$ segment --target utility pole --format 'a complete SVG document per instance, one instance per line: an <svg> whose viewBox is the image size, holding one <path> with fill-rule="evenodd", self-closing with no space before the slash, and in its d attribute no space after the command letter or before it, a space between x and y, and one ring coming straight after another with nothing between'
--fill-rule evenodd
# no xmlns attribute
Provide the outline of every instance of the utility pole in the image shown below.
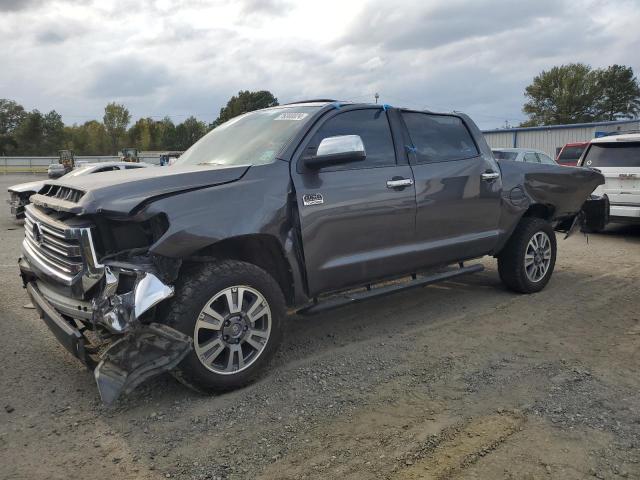
<svg viewBox="0 0 640 480"><path fill-rule="evenodd" d="M379 96L380 95L376 92L374 96L375 100L376 105L378 102Z"/></svg>

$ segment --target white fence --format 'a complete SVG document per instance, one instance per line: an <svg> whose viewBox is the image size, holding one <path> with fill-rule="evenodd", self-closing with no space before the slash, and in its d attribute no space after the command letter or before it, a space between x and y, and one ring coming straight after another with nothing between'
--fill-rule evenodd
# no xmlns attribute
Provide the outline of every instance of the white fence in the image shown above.
<svg viewBox="0 0 640 480"><path fill-rule="evenodd" d="M0 173L46 173L48 165L53 162L58 162L58 157L54 156L47 156L29 157L25 156L17 157L8 157L0 156ZM76 163L81 162L93 163L115 161L119 160L119 156L75 156ZM144 162L159 165L159 156L139 156L140 162Z"/></svg>

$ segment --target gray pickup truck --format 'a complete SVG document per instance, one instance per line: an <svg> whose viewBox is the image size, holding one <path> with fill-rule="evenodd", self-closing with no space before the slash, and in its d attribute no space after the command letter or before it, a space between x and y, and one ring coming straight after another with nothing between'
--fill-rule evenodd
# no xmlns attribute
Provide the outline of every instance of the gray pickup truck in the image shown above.
<svg viewBox="0 0 640 480"><path fill-rule="evenodd" d="M593 169L496 161L477 126L465 115L398 109L387 106L318 100L285 105L244 114L212 130L168 168L109 173L46 183L26 207L25 237L19 262L23 283L40 315L61 343L93 371L103 400L108 404L152 375L171 370L183 383L203 391L232 389L246 384L265 366L281 340L287 312L306 314L483 269L479 264L465 266L464 261L489 255L497 257L500 277L509 289L523 293L538 292L550 281L556 258L555 230L571 231L580 223L602 221L608 208L607 200L589 195L605 179Z"/></svg>

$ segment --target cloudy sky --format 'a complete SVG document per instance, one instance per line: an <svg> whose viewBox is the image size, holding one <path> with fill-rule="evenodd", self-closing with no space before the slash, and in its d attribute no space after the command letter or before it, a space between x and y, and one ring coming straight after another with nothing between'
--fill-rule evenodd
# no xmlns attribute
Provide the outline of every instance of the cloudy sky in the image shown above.
<svg viewBox="0 0 640 480"><path fill-rule="evenodd" d="M470 114L483 129L522 122L523 91L535 74L554 65L579 61L598 67L616 63L630 65L640 74L640 0L535 0L433 0L411 1L347 0L298 1L280 0L58 0L0 0L0 97L16 100L28 109L57 110L68 124L101 117L104 104L114 100L126 104L134 116L171 117L178 123L191 114L211 122L228 98L241 89L270 89L281 103L307 98L332 98L371 102L376 91L384 103L444 111L459 110Z"/></svg>

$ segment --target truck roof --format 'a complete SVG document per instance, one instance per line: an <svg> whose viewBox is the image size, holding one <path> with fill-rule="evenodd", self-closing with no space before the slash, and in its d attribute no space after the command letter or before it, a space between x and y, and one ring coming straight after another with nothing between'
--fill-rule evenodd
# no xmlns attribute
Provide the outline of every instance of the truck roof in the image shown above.
<svg viewBox="0 0 640 480"><path fill-rule="evenodd" d="M460 116L465 114L463 112L455 111L435 111L427 109L414 108L410 107L390 105L382 103L362 102L347 101L332 99L312 99L310 100L306 100L291 102L267 108L277 108L299 106L318 106L325 107L332 104L340 105L372 107L384 108L388 106L404 111L419 112L440 115Z"/></svg>

